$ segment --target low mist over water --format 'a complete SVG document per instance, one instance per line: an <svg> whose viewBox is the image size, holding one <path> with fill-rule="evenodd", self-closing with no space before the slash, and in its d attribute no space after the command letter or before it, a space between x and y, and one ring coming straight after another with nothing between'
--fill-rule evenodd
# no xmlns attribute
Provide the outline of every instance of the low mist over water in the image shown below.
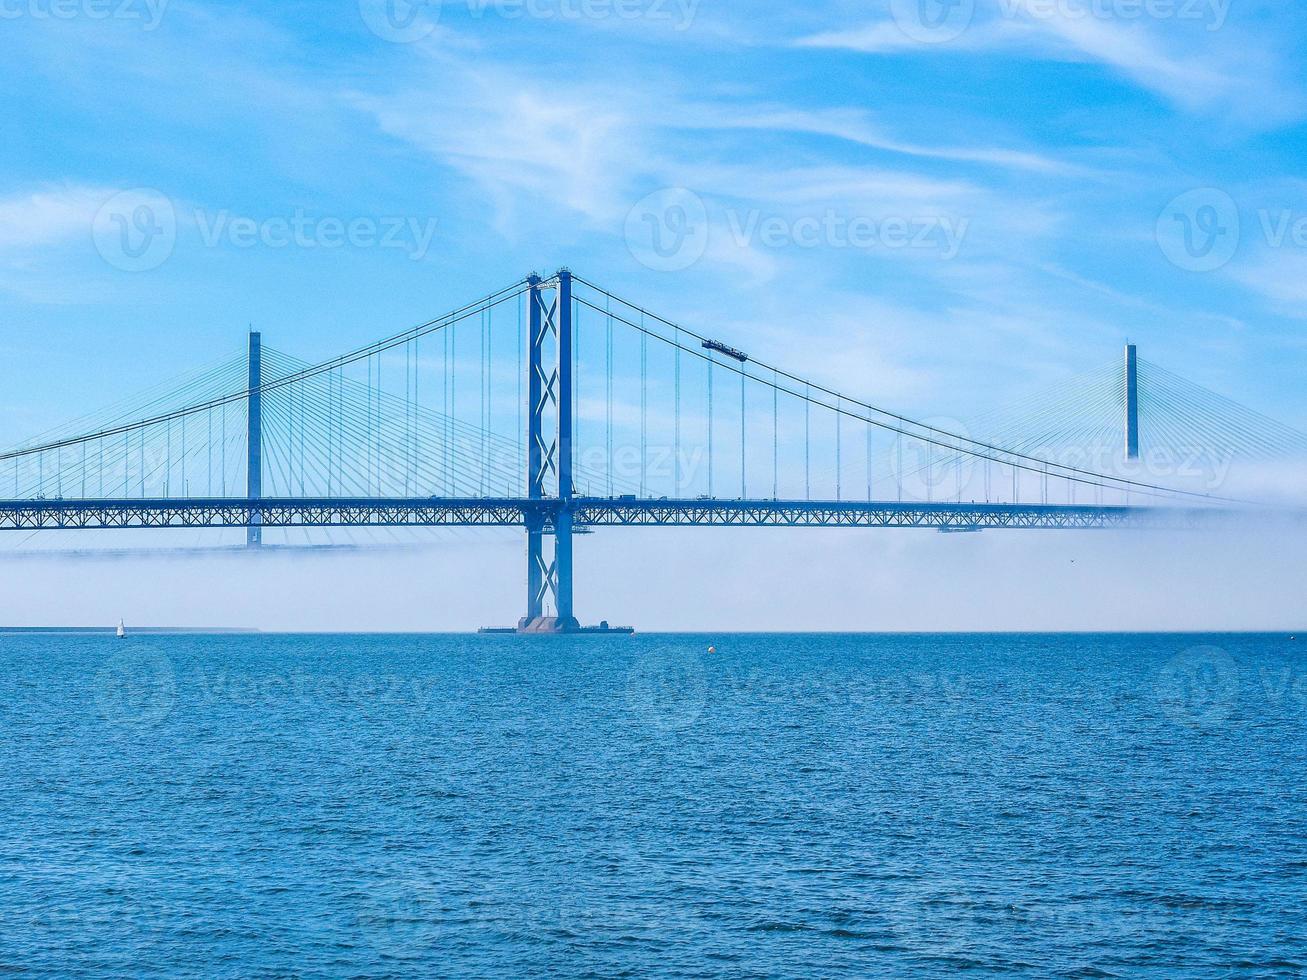
<svg viewBox="0 0 1307 980"><path fill-rule="evenodd" d="M586 622L610 621L646 630L915 631L952 630L1297 630L1305 625L1301 557L1307 544L1307 529L1296 523L1267 524L1248 521L1201 531L999 531L946 535L927 530L829 529L605 529L577 539L577 613ZM121 545L224 543L222 534L181 532L84 532L101 551L59 552L83 540L51 531L34 543L0 552L0 626L113 626L122 618L130 625L252 628L309 631L463 631L514 624L524 611L526 586L520 531L435 531L364 550L277 550L252 556L226 540L226 550L119 552Z"/></svg>

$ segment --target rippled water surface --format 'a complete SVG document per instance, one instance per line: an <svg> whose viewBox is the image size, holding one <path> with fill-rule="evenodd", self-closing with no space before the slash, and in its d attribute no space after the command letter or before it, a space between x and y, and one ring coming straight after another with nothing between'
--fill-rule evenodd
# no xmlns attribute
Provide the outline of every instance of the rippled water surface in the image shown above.
<svg viewBox="0 0 1307 980"><path fill-rule="evenodd" d="M932 637L756 636L596 638L192 636L0 635L0 967L37 975L412 975L947 976L961 969L1083 976L1285 976L1307 969L1307 643L1284 637Z"/></svg>

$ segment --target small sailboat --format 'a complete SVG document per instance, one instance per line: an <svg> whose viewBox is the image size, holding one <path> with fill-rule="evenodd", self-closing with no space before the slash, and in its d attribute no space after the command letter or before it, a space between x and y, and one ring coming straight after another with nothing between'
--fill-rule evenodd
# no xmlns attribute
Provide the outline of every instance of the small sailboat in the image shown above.
<svg viewBox="0 0 1307 980"><path fill-rule="evenodd" d="M120 619L116 632L117 638L122 639L126 637L125 621Z"/></svg>

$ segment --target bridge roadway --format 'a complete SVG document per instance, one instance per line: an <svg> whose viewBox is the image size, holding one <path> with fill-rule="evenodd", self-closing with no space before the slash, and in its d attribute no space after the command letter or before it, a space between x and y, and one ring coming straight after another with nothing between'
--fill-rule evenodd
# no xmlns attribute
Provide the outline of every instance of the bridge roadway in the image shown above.
<svg viewBox="0 0 1307 980"><path fill-rule="evenodd" d="M235 499L190 498L89 500L59 499L0 501L0 530L61 530L195 528L464 527L526 527L529 519L544 519L547 531L560 505L558 499L488 498L285 498ZM976 503L920 503L702 499L649 499L576 497L570 502L576 529L619 526L838 527L925 528L948 532L990 529L1097 529L1127 526L1189 526L1213 510L1158 507Z"/></svg>

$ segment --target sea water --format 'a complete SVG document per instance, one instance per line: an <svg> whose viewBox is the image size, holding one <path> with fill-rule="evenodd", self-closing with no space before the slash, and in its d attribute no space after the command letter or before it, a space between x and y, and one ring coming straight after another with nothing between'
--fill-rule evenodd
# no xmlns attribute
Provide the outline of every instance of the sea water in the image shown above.
<svg viewBox="0 0 1307 980"><path fill-rule="evenodd" d="M1058 976L1279 976L1307 970L1307 636L934 636L746 635L550 638L415 636L105 635L0 635L0 968L34 976L949 976L960 970Z"/></svg>

